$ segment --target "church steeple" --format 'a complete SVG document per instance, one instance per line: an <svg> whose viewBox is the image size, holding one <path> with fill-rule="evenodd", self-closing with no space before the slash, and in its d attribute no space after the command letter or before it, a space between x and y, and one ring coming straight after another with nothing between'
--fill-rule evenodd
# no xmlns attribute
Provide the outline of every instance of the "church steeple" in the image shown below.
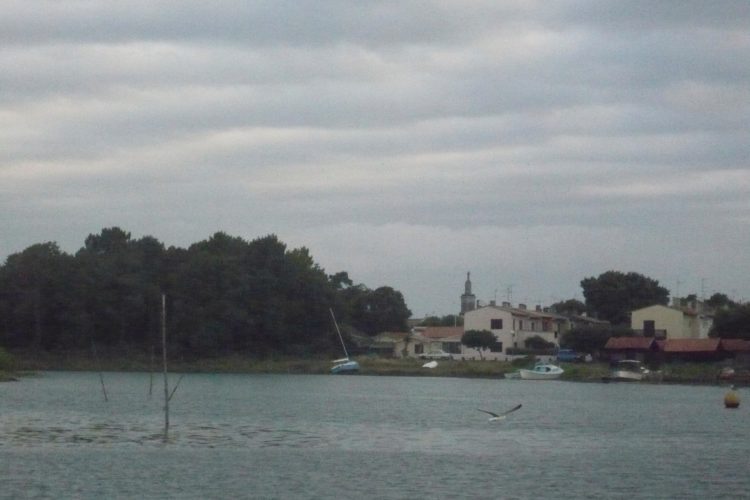
<svg viewBox="0 0 750 500"><path fill-rule="evenodd" d="M470 272L467 272L467 278L465 282L465 293L461 295L461 310L460 314L463 315L465 312L473 310L476 308L476 298L472 291L472 286L470 278Z"/></svg>

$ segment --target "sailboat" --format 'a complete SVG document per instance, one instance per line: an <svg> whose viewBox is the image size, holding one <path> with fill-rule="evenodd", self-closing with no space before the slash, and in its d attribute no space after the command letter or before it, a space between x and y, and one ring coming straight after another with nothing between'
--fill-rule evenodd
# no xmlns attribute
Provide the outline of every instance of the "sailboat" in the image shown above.
<svg viewBox="0 0 750 500"><path fill-rule="evenodd" d="M344 358L338 359L333 361L334 365L331 369L331 374L341 374L354 373L359 370L359 366L358 362L354 360L350 360L340 331L334 314L332 309L329 309L335 325L345 356Z"/></svg>

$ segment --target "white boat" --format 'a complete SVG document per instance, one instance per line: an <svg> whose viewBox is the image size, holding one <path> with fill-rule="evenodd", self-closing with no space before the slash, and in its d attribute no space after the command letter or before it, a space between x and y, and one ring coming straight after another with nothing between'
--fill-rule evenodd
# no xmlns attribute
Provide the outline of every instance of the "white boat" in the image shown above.
<svg viewBox="0 0 750 500"><path fill-rule="evenodd" d="M549 364L538 363L531 370L527 369L520 369L519 372L520 378L526 380L552 380L557 379L564 373L563 369L555 365Z"/></svg>
<svg viewBox="0 0 750 500"><path fill-rule="evenodd" d="M334 365L331 369L331 374L342 374L355 373L359 371L359 366L358 362L349 358L345 345L332 309L330 309L331 316L332 316L337 333L341 342L345 357L333 361Z"/></svg>
<svg viewBox="0 0 750 500"><path fill-rule="evenodd" d="M357 361L348 359L347 357L342 359L333 361L334 365L331 369L331 374L340 374L353 373L359 371L359 365Z"/></svg>
<svg viewBox="0 0 750 500"><path fill-rule="evenodd" d="M609 379L612 381L641 381L648 377L650 373L649 370L644 367L640 361L634 360L619 360L612 369Z"/></svg>

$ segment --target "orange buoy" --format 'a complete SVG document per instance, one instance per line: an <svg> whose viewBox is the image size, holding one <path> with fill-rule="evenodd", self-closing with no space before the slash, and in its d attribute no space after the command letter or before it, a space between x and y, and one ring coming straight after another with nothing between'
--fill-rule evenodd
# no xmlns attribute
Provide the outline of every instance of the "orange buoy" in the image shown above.
<svg viewBox="0 0 750 500"><path fill-rule="evenodd" d="M731 386L730 391L727 392L724 397L724 403L726 408L738 408L740 403L740 399L738 394L735 390L735 386Z"/></svg>

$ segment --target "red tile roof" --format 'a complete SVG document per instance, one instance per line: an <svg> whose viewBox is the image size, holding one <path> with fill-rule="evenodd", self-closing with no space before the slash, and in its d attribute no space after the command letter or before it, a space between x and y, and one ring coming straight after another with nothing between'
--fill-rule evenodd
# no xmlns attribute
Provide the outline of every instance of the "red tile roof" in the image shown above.
<svg viewBox="0 0 750 500"><path fill-rule="evenodd" d="M381 342L397 342L402 341L410 334L407 332L390 332L386 331L380 333L375 336L375 340Z"/></svg>
<svg viewBox="0 0 750 500"><path fill-rule="evenodd" d="M679 352L683 353L700 352L714 352L718 350L720 345L720 339L668 339L664 340L663 349L664 352Z"/></svg>
<svg viewBox="0 0 750 500"><path fill-rule="evenodd" d="M426 327L424 331L420 334L425 338L436 339L458 337L460 338L463 335L464 331L463 327Z"/></svg>
<svg viewBox="0 0 750 500"><path fill-rule="evenodd" d="M655 341L654 338L650 337L633 336L631 337L613 337L609 338L605 346L605 349L620 350L626 349L639 350L646 350L650 349Z"/></svg>
<svg viewBox="0 0 750 500"><path fill-rule="evenodd" d="M741 339L721 339L720 343L722 348L727 351L734 352L741 352L750 351L750 341Z"/></svg>

